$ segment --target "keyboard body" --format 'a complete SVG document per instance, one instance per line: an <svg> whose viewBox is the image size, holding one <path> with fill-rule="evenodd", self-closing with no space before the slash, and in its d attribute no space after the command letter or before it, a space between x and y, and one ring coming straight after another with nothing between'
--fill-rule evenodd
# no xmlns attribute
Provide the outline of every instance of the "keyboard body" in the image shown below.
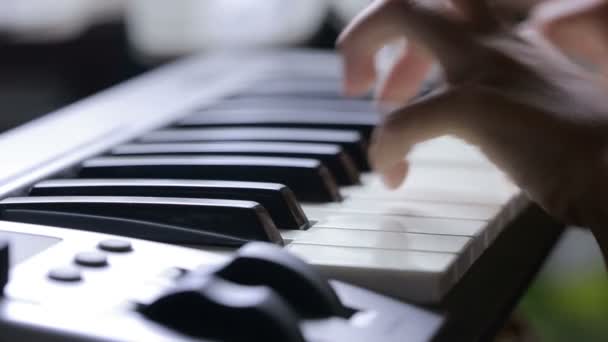
<svg viewBox="0 0 608 342"><path fill-rule="evenodd" d="M344 201L332 203L300 203L312 224L307 230L280 231L286 249L307 261L328 277L358 285L401 300L421 304L457 318L445 334L462 336L464 340L487 332L497 318L505 314L514 303L558 235L560 227L522 196L514 186L474 148L454 138L446 137L422 144L410 156L412 169L404 187L392 192L384 189L377 176L362 171L360 184L339 187ZM0 136L3 166L0 170L0 198L27 195L32 185L49 178L70 178L77 174L83 162L153 131L168 127L196 112L202 111L246 90L254 97L282 96L309 91L310 87L282 83L285 78L325 78L319 87L326 92L339 92L340 62L335 54L303 50L231 52L192 57L162 68L63 109ZM379 115L370 100L316 100L313 105L304 102L301 107L311 112L331 110L333 114L346 115L350 112L361 111L372 117ZM531 224L537 229L529 234L530 245L538 233L538 245L530 255L496 247L505 245L504 240L515 240ZM523 267L520 274L495 274L489 259L506 256L512 260L531 260L530 267ZM255 110L256 100L232 100L223 111ZM479 309L467 319L461 318L467 310L462 298L478 293ZM506 287L504 297L479 291L480 282L491 278L495 289ZM232 254L235 248L195 246L224 257ZM255 83L268 78L279 78L278 82L262 85ZM509 286L518 289L510 292L506 290Z"/></svg>
<svg viewBox="0 0 608 342"><path fill-rule="evenodd" d="M176 273L203 267L211 268L226 262L227 258L209 252L123 237L50 227L0 222L0 233L11 242L12 267L9 282L4 291L4 297L0 302L0 339L11 341L212 341L191 337L147 319L137 309L137 305L148 303L175 284L177 278ZM334 341L368 341L376 338L383 341L401 341L403 336L409 336L411 341L427 341L437 333L443 321L441 316L344 283L334 281L332 285L344 305L360 310L348 319L339 318L302 321L301 328L307 341L324 341L327 335ZM102 252L109 258L105 267L80 267L81 281L49 279L49 272L75 264L75 257L79 252ZM129 252L111 252L100 248L102 241L118 240L130 244ZM258 340L253 333L250 340Z"/></svg>

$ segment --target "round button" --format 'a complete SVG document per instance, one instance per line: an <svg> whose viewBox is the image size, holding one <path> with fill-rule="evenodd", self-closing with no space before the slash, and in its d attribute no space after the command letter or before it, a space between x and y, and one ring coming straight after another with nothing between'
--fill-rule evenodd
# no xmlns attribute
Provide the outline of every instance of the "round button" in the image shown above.
<svg viewBox="0 0 608 342"><path fill-rule="evenodd" d="M128 252L132 251L132 246L130 242L125 240L113 239L107 239L109 240L104 240L99 243L98 246L99 249L110 252Z"/></svg>
<svg viewBox="0 0 608 342"><path fill-rule="evenodd" d="M78 264L82 266L93 267L103 267L108 265L107 258L103 253L97 252L81 252L76 255L74 261Z"/></svg>
<svg viewBox="0 0 608 342"><path fill-rule="evenodd" d="M49 271L48 276L49 278L57 281L68 282L76 282L82 280L82 278L80 270L74 267L68 266L66 267L61 267L55 268Z"/></svg>

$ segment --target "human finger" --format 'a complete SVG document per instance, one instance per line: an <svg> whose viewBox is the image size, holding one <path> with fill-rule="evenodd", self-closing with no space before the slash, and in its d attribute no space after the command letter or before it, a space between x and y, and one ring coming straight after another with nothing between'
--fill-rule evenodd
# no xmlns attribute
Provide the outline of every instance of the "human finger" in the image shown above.
<svg viewBox="0 0 608 342"><path fill-rule="evenodd" d="M421 86L433 64L433 60L429 53L413 42L409 42L395 62L379 89L377 96L379 101L383 103L402 105L417 94Z"/></svg>
<svg viewBox="0 0 608 342"><path fill-rule="evenodd" d="M384 170L382 174L381 174L383 182L389 189L394 189L400 186L403 182L407 175L409 168L408 162L404 159L402 159L388 169Z"/></svg>
<svg viewBox="0 0 608 342"><path fill-rule="evenodd" d="M392 178L390 173L394 172L394 168L399 165L410 150L418 143L447 134L455 134L461 136L466 134L463 128L466 124L465 115L470 115L470 112L475 111L475 103L467 93L466 88L453 88L442 93L425 98L392 113L377 127L370 142L369 155L370 162L373 168L382 174L386 173Z"/></svg>
<svg viewBox="0 0 608 342"><path fill-rule="evenodd" d="M374 61L375 54L386 44L392 40L402 37L403 33L402 23L403 19L395 9L400 6L399 1L376 1L356 17L341 34L337 41L337 47L343 56L345 77L344 84L345 92L349 95L358 95L369 90L376 77Z"/></svg>
<svg viewBox="0 0 608 342"><path fill-rule="evenodd" d="M425 47L441 64L448 80L456 80L466 78L478 60L483 59L488 51L478 44L469 27L437 10L413 0L382 1L365 12L349 26L339 40L338 45L344 57L345 62L346 86L347 93L355 93L367 90L375 78L373 58L378 49L387 43L389 38L407 37L408 41L412 41Z"/></svg>

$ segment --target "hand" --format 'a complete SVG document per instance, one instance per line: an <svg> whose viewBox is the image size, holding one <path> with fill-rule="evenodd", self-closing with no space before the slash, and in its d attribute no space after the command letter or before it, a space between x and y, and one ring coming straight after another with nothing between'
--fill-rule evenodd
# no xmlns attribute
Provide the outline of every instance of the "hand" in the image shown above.
<svg viewBox="0 0 608 342"><path fill-rule="evenodd" d="M414 95L432 62L440 63L445 76L445 85L434 93L407 105L389 115L374 133L369 153L373 168L381 174L389 187L397 187L407 175L408 163L403 159L415 144L446 134L455 135L477 146L498 166L503 169L524 192L552 215L566 223L591 227L608 258L608 100L608 92L601 78L573 63L545 40L531 26L506 27L493 16L483 0L454 0L451 7L432 7L426 4L434 1L377 0L349 25L338 41L338 46L344 57L346 93L353 95L367 91L376 78L373 61L375 53L384 45L397 39L408 38L407 49L398 60L379 92L379 100L404 103ZM549 28L548 21L541 21L543 28Z"/></svg>

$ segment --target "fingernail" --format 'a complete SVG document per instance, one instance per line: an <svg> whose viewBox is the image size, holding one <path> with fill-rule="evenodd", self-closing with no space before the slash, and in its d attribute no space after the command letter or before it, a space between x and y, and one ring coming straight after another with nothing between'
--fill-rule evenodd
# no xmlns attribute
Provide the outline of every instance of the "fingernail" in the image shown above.
<svg viewBox="0 0 608 342"><path fill-rule="evenodd" d="M408 170L408 164L405 162L399 162L388 169L382 173L382 178L384 185L390 189L395 189L401 186L407 174Z"/></svg>
<svg viewBox="0 0 608 342"><path fill-rule="evenodd" d="M385 173L383 174L382 175L382 179L383 183L387 188L392 190L398 188L400 184L400 183L396 178L396 177L390 174Z"/></svg>

